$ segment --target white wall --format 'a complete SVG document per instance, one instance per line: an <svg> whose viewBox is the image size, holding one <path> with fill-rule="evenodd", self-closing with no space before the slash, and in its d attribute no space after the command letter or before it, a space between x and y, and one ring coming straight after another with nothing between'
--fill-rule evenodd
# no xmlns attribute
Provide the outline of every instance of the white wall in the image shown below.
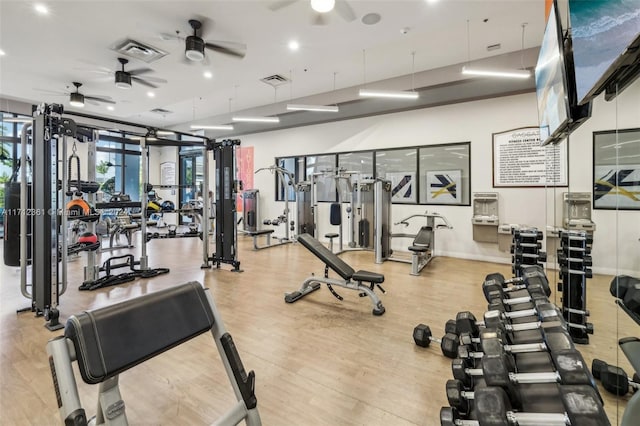
<svg viewBox="0 0 640 426"><path fill-rule="evenodd" d="M255 169L273 164L275 157L331 152L345 152L372 149L471 141L471 192L500 192L500 223L515 223L531 225L543 229L552 222L552 213L547 220L547 210L554 201L561 217L561 194L566 188L556 190L512 188L492 188L492 133L521 127L537 125L537 105L534 93L519 95L310 126L242 136L242 146L254 146ZM569 141L569 155L570 191L592 192L592 131L620 128L640 127L640 81L618 97L617 103L603 101L601 96L595 103L592 117L573 134ZM619 212L598 210L592 213L597 227L593 252L594 272L605 273L623 272L637 274L640 270L639 246L640 228L640 212ZM457 257L510 263L510 256L497 250L497 245L472 241L471 206L415 206L393 205L393 221L415 212L436 211L446 216L453 226L454 230L438 230L437 241L437 254ZM273 179L259 179L255 185L261 195L260 219L279 216L283 208L283 202L275 202ZM328 205L322 204L320 211L321 217L328 218ZM324 235L330 228L321 224L318 235Z"/></svg>

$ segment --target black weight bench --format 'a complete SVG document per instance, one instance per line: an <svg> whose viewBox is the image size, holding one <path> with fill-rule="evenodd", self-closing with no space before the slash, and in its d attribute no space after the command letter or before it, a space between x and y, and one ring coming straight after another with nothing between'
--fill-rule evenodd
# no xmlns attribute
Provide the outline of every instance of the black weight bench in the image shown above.
<svg viewBox="0 0 640 426"><path fill-rule="evenodd" d="M81 404L72 366L73 360L77 362L83 380L88 384L99 384L98 408L95 425L127 425L125 404L121 397L118 385L119 374L201 334L211 331L238 402L224 414L216 424L235 425L245 419L248 425L261 425L254 392L255 378L253 371L246 373L232 338L226 331L210 293L196 281L185 284L102 308L72 316L67 321L64 335L50 340L47 345L47 350L60 412L64 424L87 425L87 417Z"/></svg>
<svg viewBox="0 0 640 426"><path fill-rule="evenodd" d="M324 277L320 277L312 275L305 280L299 290L285 294L285 302L292 303L312 292L319 289L322 283L326 284L333 295L340 300L344 300L332 287L337 286L358 291L362 297L368 296L374 305L373 314L378 316L384 314L385 309L374 290L376 286L384 293L384 289L380 286L384 281L384 275L372 272L362 270L356 271L345 262L316 239L307 234L302 234L298 236L298 242L305 247L326 264L325 269ZM342 278L342 280L334 279L328 277L329 267ZM369 283L368 286L361 283Z"/></svg>

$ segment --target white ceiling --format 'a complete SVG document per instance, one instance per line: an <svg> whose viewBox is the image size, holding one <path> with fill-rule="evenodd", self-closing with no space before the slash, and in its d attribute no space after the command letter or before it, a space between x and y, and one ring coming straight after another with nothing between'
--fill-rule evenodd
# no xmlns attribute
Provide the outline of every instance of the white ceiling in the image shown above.
<svg viewBox="0 0 640 426"><path fill-rule="evenodd" d="M116 103L114 112L103 106L86 105L82 112L161 127L167 127L243 110L332 91L335 77L336 90L364 84L378 81L412 73L412 52L415 52L415 73L422 71L521 50L522 23L526 23L524 48L539 46L544 30L544 0L489 1L485 0L348 0L357 18L349 23L331 11L326 26L312 25L309 0L300 0L277 11L268 8L278 0L136 1L117 0L45 1L50 11L46 16L35 13L32 1L0 0L0 48L7 54L0 57L0 97L33 102L63 102L69 110L68 97L51 95L37 90L68 91L72 81L83 82L83 94L111 96ZM169 80L156 89L154 99L147 97L148 88L135 84L131 90L116 89L111 78L90 72L95 69L118 69L117 54L108 47L125 38L131 38L169 52L167 56L150 64L131 58L127 69L150 67L156 72L147 74ZM239 59L207 51L209 66L184 64L184 43L177 40L161 40L159 33L189 32L187 20L197 16L208 18L212 24L202 35L205 40L237 41L247 45L246 57ZM277 91L259 80L273 73L292 78L294 84L282 86ZM376 25L364 25L360 18L370 12L380 13L382 20ZM297 52L290 51L286 44L294 38L301 45ZM164 116L149 112L153 108L163 108L174 112ZM487 51L487 45L502 44L499 50ZM202 77L205 70L214 72L212 80ZM470 27L469 54L467 50L467 19Z"/></svg>

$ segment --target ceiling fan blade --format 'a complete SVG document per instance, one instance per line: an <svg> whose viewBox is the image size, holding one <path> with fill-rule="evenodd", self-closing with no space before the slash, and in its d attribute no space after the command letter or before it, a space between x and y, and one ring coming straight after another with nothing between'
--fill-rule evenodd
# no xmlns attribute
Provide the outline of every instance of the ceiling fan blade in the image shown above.
<svg viewBox="0 0 640 426"><path fill-rule="evenodd" d="M93 99L91 99L85 96L84 102L87 104L93 105L95 106L99 106L100 104L97 100Z"/></svg>
<svg viewBox="0 0 640 426"><path fill-rule="evenodd" d="M143 73L153 72L153 69L149 68L139 68L137 69L131 70L127 70L128 73L133 76L136 75L145 74Z"/></svg>
<svg viewBox="0 0 640 426"><path fill-rule="evenodd" d="M268 7L271 11L277 11L290 5L298 1L299 0L281 0L270 4Z"/></svg>
<svg viewBox="0 0 640 426"><path fill-rule="evenodd" d="M115 102L108 97L93 96L89 95L86 95L84 96L85 100L90 100L95 102L99 102L111 104L115 104L117 102Z"/></svg>
<svg viewBox="0 0 640 426"><path fill-rule="evenodd" d="M157 77L150 76L146 76L143 78L147 81L155 83L166 83L169 82L165 79Z"/></svg>
<svg viewBox="0 0 640 426"><path fill-rule="evenodd" d="M246 45L240 43L220 41L209 41L205 43L205 47L216 52L240 58L244 58L246 54Z"/></svg>
<svg viewBox="0 0 640 426"><path fill-rule="evenodd" d="M354 21L356 18L356 14L352 8L346 0L336 0L335 5L335 10L345 21L350 22Z"/></svg>
<svg viewBox="0 0 640 426"><path fill-rule="evenodd" d="M46 89L37 88L33 88L33 90L37 91L51 95L60 96L67 96L71 93L56 91L54 91Z"/></svg>
<svg viewBox="0 0 640 426"><path fill-rule="evenodd" d="M158 88L158 86L143 79L139 77L132 76L131 78L132 80L137 82L138 83L151 88Z"/></svg>

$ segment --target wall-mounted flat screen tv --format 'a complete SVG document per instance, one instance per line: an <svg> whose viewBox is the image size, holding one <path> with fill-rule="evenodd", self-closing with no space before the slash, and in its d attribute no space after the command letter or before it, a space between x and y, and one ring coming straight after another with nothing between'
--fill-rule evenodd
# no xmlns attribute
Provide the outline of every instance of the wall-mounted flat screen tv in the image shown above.
<svg viewBox="0 0 640 426"><path fill-rule="evenodd" d="M567 90L567 78L565 64L562 32L557 12L555 1L549 15L539 54L535 71L535 79L540 129L540 140L543 145L553 142L567 125L570 119L569 94Z"/></svg>
<svg viewBox="0 0 640 426"><path fill-rule="evenodd" d="M579 104L585 103L603 91L607 91L606 99L610 100L618 92L625 88L638 77L640 70L640 0L569 0L569 11L576 85L576 96Z"/></svg>

